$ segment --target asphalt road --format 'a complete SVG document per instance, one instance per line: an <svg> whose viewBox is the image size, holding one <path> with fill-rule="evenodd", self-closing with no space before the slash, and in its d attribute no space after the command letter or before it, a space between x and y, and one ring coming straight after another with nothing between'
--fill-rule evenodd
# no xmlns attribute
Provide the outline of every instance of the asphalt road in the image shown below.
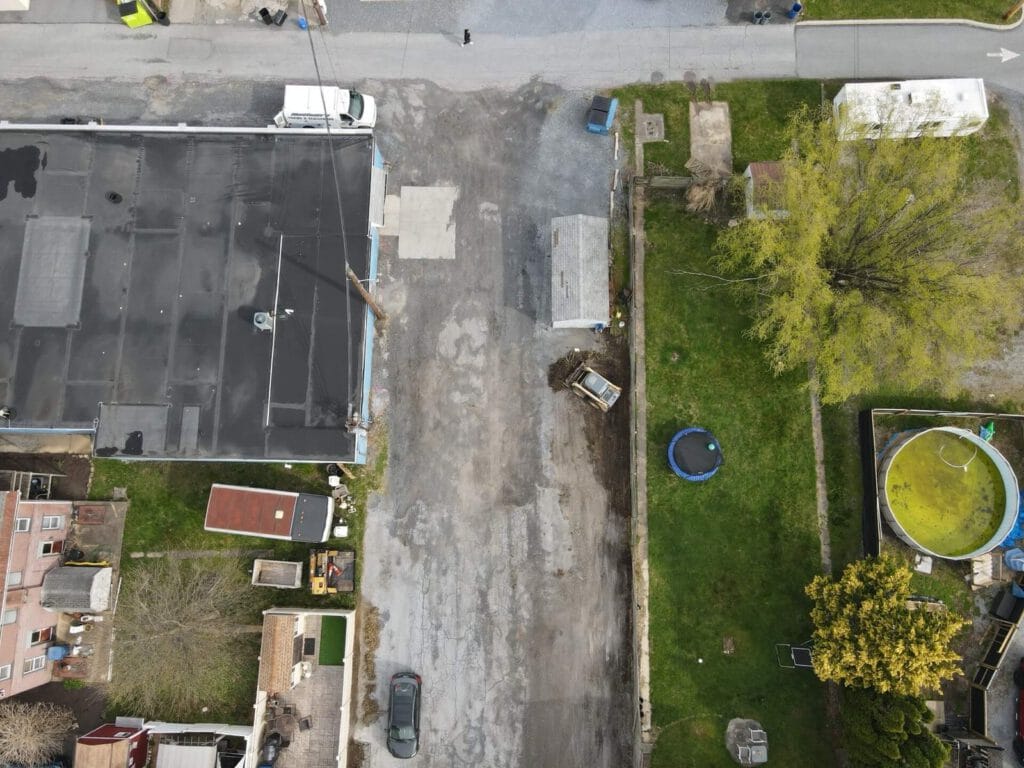
<svg viewBox="0 0 1024 768"><path fill-rule="evenodd" d="M1024 90L1024 56L1010 58L1003 64L1001 52L1024 54L1024 27L1001 31L964 24L941 24L927 23L911 25L884 24L848 25L801 24L796 27L796 73L799 77L814 78L871 79L930 77L982 77L988 82L1018 91Z"/></svg>
<svg viewBox="0 0 1024 768"><path fill-rule="evenodd" d="M669 26L560 32L525 27L514 34L475 32L473 46L461 48L457 29L447 33L317 33L312 36L325 75L341 81L417 79L462 92L490 87L511 89L535 79L569 88L590 88L624 83L681 79L690 72L717 80L797 76L849 78L951 76L976 76L1017 91L1024 87L1024 55L1002 62L1000 52L1024 53L1024 27L1003 31L962 24L930 24ZM270 28L259 25L179 25L131 30L115 24L93 24L71 27L53 24L0 25L0 69L9 80L43 76L56 80L88 78L135 82L150 76L165 76L174 80L313 80L310 39L296 27ZM67 35L74 28L75 46L53 45L53 41Z"/></svg>
<svg viewBox="0 0 1024 768"><path fill-rule="evenodd" d="M723 79L781 77L795 74L793 27L784 25L761 27L746 25L558 33L532 36L474 33L472 47L460 47L461 31L457 34L330 33L313 35L325 81L425 80L447 89L469 91L490 87L513 89L534 79L569 88L599 87L625 82L681 79L689 70ZM58 24L0 25L0 71L10 80L43 76L56 80L91 78L136 83L149 76L165 76L175 81L246 80L315 81L308 36L295 28L269 28L255 25L150 27L134 31L111 23L75 27L75 46L53 46L54 37L68 34L69 28Z"/></svg>

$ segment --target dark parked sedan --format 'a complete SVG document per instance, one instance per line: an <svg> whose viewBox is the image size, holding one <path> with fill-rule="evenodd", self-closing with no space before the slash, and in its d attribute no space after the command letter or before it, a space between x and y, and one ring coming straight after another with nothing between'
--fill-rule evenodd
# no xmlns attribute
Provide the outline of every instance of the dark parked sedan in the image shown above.
<svg viewBox="0 0 1024 768"><path fill-rule="evenodd" d="M418 750L420 707L421 679L418 675L408 672L395 674L391 679L388 716L387 745L391 754L399 758L412 758Z"/></svg>

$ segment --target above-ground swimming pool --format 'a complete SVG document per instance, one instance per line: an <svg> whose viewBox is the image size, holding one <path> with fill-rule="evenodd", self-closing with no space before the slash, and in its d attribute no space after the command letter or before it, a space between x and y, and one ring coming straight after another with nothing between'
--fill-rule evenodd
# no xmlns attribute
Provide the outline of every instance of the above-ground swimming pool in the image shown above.
<svg viewBox="0 0 1024 768"><path fill-rule="evenodd" d="M880 469L879 494L883 515L900 538L921 551L946 559L969 559L991 550L1008 535L1016 520L1018 508L1018 483L1012 468L999 451L972 432L954 427L940 427L907 434L886 450Z"/></svg>

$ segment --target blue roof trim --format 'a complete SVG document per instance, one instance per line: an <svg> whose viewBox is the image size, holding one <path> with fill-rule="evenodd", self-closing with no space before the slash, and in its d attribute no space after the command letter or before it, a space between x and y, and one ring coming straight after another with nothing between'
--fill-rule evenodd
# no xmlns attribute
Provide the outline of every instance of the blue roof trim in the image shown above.
<svg viewBox="0 0 1024 768"><path fill-rule="evenodd" d="M362 386L360 418L363 423L368 423L370 416L370 399L372 383L372 368L376 318L371 308L366 307L366 331L364 337L363 379ZM378 271L379 245L380 239L379 230L375 227L371 227L370 236L370 249L368 271L368 280L371 287L376 283ZM356 434L353 463L364 465L367 461L368 449L366 432L361 431ZM375 149L375 167L383 167L377 164L381 154Z"/></svg>

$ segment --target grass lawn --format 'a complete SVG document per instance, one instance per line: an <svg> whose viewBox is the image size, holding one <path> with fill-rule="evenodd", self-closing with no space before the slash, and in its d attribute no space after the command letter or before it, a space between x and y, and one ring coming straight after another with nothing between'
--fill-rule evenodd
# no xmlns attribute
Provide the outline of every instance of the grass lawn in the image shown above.
<svg viewBox="0 0 1024 768"><path fill-rule="evenodd" d="M147 560L132 559L128 554L140 551L248 549L272 550L272 559L308 562L309 544L205 532L203 525L210 485L215 482L299 492L328 494L325 469L322 465L296 464L287 470L282 464L170 462L125 462L109 459L95 460L89 499L109 499L114 487L126 487L130 505L125 527L121 574L128 581L134 569L147 567ZM346 516L350 536L343 540L330 540L329 544L340 549L356 550L356 592L316 597L309 593L307 572L301 589L251 588L251 625L262 624L262 611L273 606L292 607L354 608L361 574L361 548L368 493L381 484L386 454L386 435L379 435L375 463L354 470L358 478L346 482L355 499L356 513ZM196 713L195 717L243 723L250 719L258 666L259 632L239 638L239 661L236 673L237 699L224 710ZM320 652L332 657L337 646L332 629L325 628ZM243 561L239 567L251 567L251 562ZM344 642L344 626L339 639Z"/></svg>
<svg viewBox="0 0 1024 768"><path fill-rule="evenodd" d="M346 618L342 616L323 616L321 620L319 656L318 661L321 666L338 666L342 665L345 653Z"/></svg>
<svg viewBox="0 0 1024 768"><path fill-rule="evenodd" d="M990 105L990 116L983 129L967 137L967 174L969 178L988 181L1001 186L1011 201L1019 199L1019 188L1020 178L1012 127L1008 111L1000 104Z"/></svg>
<svg viewBox="0 0 1024 768"><path fill-rule="evenodd" d="M795 80L749 81L718 84L713 89L712 98L729 102L732 125L733 169L740 174L751 161L778 159L786 145L781 130L789 115L802 104L819 104L821 100L821 86L817 81ZM685 164L689 157L689 107L690 93L684 84L675 82L653 86L635 85L617 89L614 93L619 100L624 147L632 148L634 131L632 123L634 100L642 99L645 113L662 113L664 117L667 141L647 143L644 148L646 171L662 175L688 175Z"/></svg>
<svg viewBox="0 0 1024 768"><path fill-rule="evenodd" d="M901 0L897 2L884 2L880 0L803 0L805 20L900 18L936 18L967 19L1003 25L1002 15L1013 5L1012 0L978 0L972 3L957 2L953 0Z"/></svg>
<svg viewBox="0 0 1024 768"><path fill-rule="evenodd" d="M677 196L652 200L646 212L647 262L648 489L651 593L650 609L652 705L658 737L653 766L727 766L736 764L723 746L724 729L731 717L755 717L768 729L772 761L795 767L831 764L830 739L824 723L824 688L810 672L780 669L774 644L802 642L810 636L809 605L802 588L820 569L815 510L815 486L808 397L803 376L774 377L765 366L759 345L744 335L750 321L730 293L718 287L702 290L701 280L674 271L714 272L708 260L717 229L686 214ZM782 129L789 114L801 104L820 104L821 84L807 81L734 82L714 87L713 98L730 102L735 170L740 173L751 160L775 159L785 147ZM653 86L632 86L614 92L631 118L633 99L643 99L645 112L664 114L668 141L644 146L648 172L683 175L689 154L688 89L678 83ZM721 441L726 464L707 484L690 484L672 475L664 452L676 429L695 424L710 427ZM632 146L632 124L623 122L624 146ZM727 641L735 650L723 653Z"/></svg>
<svg viewBox="0 0 1024 768"><path fill-rule="evenodd" d="M310 545L279 540L206 532L203 527L210 485L214 482L298 492L328 494L325 469L319 464L296 464L287 470L282 464L170 462L125 462L109 459L95 460L89 496L93 499L110 499L114 487L126 487L130 503L125 529L122 562L127 573L137 561L130 558L130 552L181 550L252 549L272 550L272 559L307 561ZM355 499L356 514L346 516L349 538L328 542L339 549L356 550L356 593L361 571L360 549L368 493L379 485L383 472L383 458L376 463L355 471L357 478L346 482ZM300 607L355 607L355 593L316 597L310 595L307 589L287 590L260 588L258 594L267 596L268 601ZM377 455L386 456L386 448L381 448Z"/></svg>
<svg viewBox="0 0 1024 768"><path fill-rule="evenodd" d="M811 672L779 669L774 643L805 641L811 633L803 587L820 569L815 513L814 471L808 399L803 376L774 377L765 366L759 345L747 337L748 318L726 290L698 290L692 277L673 274L673 270L712 271L707 260L716 229L687 216L678 202L661 199L647 208L647 334L652 707L659 736L654 755L654 766L734 766L723 745L723 732L730 717L758 718L769 733L772 761L789 767L831 765L822 686ZM710 427L721 441L725 463L717 476L705 484L689 484L670 473L664 451L676 429L695 424ZM723 655L725 638L733 639L735 653Z"/></svg>
<svg viewBox="0 0 1024 768"><path fill-rule="evenodd" d="M811 673L779 669L774 643L803 641L811 635L804 586L819 570L813 458L805 376L800 371L777 379L765 368L761 346L746 335L750 318L728 291L681 271L714 273L709 257L717 229L686 214L679 197L652 198L646 214L647 260L646 274L649 473L651 692L657 738L654 766L733 766L722 742L725 726L732 717L758 718L769 732L773 760L791 766L820 766L834 762L824 716L824 690ZM750 161L777 158L786 146L782 129L789 114L801 104L817 104L835 88L814 81L719 84L712 98L730 101L735 172ZM835 570L861 555L861 482L855 414L868 400L824 410L831 543ZM664 114L668 142L645 145L646 173L683 175L689 153L688 90L681 84L621 88L624 146L632 146L633 99L643 99L645 112ZM674 431L694 423L711 428L720 439L727 464L705 485L688 484L670 473L664 452ZM985 131L968 141L970 175L1003 183L1008 196L1017 197L1016 163L1005 111L996 105ZM939 570L931 580L915 576L915 588L961 607L955 574ZM727 639L736 650L722 653Z"/></svg>

